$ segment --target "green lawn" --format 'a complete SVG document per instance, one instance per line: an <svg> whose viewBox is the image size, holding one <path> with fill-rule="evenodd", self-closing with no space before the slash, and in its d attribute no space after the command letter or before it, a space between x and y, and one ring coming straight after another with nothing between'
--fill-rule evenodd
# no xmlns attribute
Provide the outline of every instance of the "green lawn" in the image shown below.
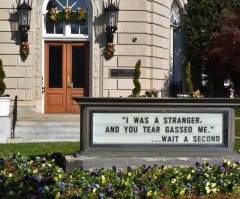
<svg viewBox="0 0 240 199"><path fill-rule="evenodd" d="M240 137L240 119L236 119L235 122L235 135L236 137Z"/></svg>
<svg viewBox="0 0 240 199"><path fill-rule="evenodd" d="M6 158L10 156L15 152L20 152L21 154L22 155L26 157L31 156L35 156L47 154L49 155L55 152L57 152L61 153L65 155L72 154L76 151L80 151L80 146L79 142L54 142L52 143L30 143L10 144L0 144L0 157ZM240 139L236 139L235 143L235 147L236 151L240 151Z"/></svg>
<svg viewBox="0 0 240 199"><path fill-rule="evenodd" d="M235 109L235 115L237 119L235 121L235 135L238 137L240 137L240 108L236 108L238 109Z"/></svg>
<svg viewBox="0 0 240 199"><path fill-rule="evenodd" d="M240 150L240 139L236 139L235 142L235 150L238 151Z"/></svg>
<svg viewBox="0 0 240 199"><path fill-rule="evenodd" d="M14 153L15 152L19 152L24 156L26 157L34 155L40 155L49 154L49 155L55 152L59 152L65 155L69 154L73 154L75 151L79 151L80 149L80 143L78 142L52 142L50 143L29 143L9 144L0 144L0 157L8 157Z"/></svg>
<svg viewBox="0 0 240 199"><path fill-rule="evenodd" d="M236 108L235 111L235 115L236 117L240 117L240 108Z"/></svg>

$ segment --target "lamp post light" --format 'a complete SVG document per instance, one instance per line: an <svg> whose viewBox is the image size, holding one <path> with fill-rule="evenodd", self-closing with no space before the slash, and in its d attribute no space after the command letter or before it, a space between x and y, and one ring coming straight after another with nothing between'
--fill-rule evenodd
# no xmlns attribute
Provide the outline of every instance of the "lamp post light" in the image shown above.
<svg viewBox="0 0 240 199"><path fill-rule="evenodd" d="M112 1L108 0L108 3L105 3L104 10L106 14L106 24L107 38L107 42L109 43L113 43L113 39L114 37L113 33L117 30L118 14L119 10L119 1L114 3Z"/></svg>
<svg viewBox="0 0 240 199"><path fill-rule="evenodd" d="M32 2L30 7L29 2L29 0L27 4L25 1L21 4L21 0L19 0L18 3L17 9L18 15L18 22L19 26L18 27L19 31L21 31L21 42L27 42L28 40L28 36L27 32L30 28L31 13L32 7Z"/></svg>

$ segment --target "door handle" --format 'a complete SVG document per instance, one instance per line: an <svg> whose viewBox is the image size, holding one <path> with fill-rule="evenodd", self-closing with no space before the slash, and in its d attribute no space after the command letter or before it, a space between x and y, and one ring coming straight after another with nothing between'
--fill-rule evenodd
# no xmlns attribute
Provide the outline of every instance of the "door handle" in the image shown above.
<svg viewBox="0 0 240 199"><path fill-rule="evenodd" d="M67 75L67 87L69 88L73 88L71 86L70 75Z"/></svg>

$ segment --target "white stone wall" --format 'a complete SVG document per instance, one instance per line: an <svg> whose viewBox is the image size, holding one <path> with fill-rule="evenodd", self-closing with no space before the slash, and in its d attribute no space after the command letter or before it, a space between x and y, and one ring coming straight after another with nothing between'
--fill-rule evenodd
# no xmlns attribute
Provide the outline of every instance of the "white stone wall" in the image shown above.
<svg viewBox="0 0 240 199"><path fill-rule="evenodd" d="M5 92L6 94L10 94L13 99L15 95L18 95L19 100L23 100L30 101L32 100L32 56L31 54L25 62L22 61L19 55L20 45L19 40L20 42L20 35L18 31L17 15L16 10L17 4L16 6L16 1L12 0L1 0L0 9L0 59L2 59L4 68L6 75L5 81L7 88ZM32 33L30 29L28 37L29 37L30 49L32 49ZM33 54L32 50L30 53Z"/></svg>
<svg viewBox="0 0 240 199"><path fill-rule="evenodd" d="M90 70L91 74L90 81L90 86L91 96L98 97L113 97L126 96L130 95L134 87L132 78L114 78L110 76L110 69L133 69L138 59L141 59L141 76L140 80L142 88L142 94L144 94L145 90L154 88L160 90L165 86L169 68L169 39L170 15L172 0L120 0L120 8L118 25L118 29L114 36L114 42L116 46L115 56L109 61L105 61L101 55L106 42L106 33L104 29L104 17L103 13L102 0L91 0L93 17L92 15L93 25L98 26L93 28L90 51ZM42 92L42 69L44 61L42 54L42 8L43 0L34 0L31 20L31 28L28 34L28 40L30 44L30 55L24 63L19 55L20 43L20 35L18 31L18 27L16 9L17 5L16 0L1 0L0 9L0 57L3 61L5 71L7 76L5 80L7 87L6 93L9 93L13 100L15 95L18 95L19 102L19 106L28 106L35 107L36 112L41 112L43 99ZM178 0L179 4L183 7L187 0ZM133 43L132 38L137 36L137 41Z"/></svg>
<svg viewBox="0 0 240 199"><path fill-rule="evenodd" d="M156 89L160 90L163 89L169 69L169 41L170 31L169 33L170 22L171 0L120 0L120 7L118 29L114 36L114 42L116 45L115 57L109 61L103 61L103 96L108 97L129 96L134 87L132 78L114 78L110 77L110 70L118 68L123 69L129 68L133 69L138 59L142 60L140 81L142 89L141 91L143 95L146 89ZM133 37L137 37L137 42L132 41Z"/></svg>

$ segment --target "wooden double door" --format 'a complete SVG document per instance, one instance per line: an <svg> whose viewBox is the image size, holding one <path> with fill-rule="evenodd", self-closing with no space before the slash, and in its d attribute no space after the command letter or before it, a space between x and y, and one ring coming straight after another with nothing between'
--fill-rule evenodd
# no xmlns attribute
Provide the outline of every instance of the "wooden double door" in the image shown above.
<svg viewBox="0 0 240 199"><path fill-rule="evenodd" d="M89 96L89 42L45 42L45 56L44 97L44 113L79 113L80 109L76 102L70 98L73 96Z"/></svg>

